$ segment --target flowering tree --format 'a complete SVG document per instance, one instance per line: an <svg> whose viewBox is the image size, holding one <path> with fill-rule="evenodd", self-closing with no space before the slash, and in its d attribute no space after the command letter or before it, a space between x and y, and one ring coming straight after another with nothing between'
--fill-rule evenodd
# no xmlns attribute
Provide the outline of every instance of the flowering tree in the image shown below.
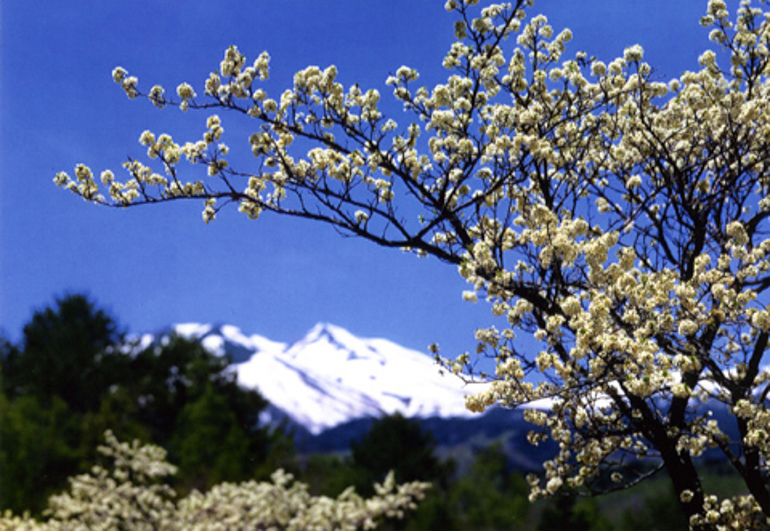
<svg viewBox="0 0 770 531"><path fill-rule="evenodd" d="M495 403L512 407L547 399L550 409L529 409L528 418L543 429L531 439L553 438L561 449L545 466L545 481L532 478L532 498L552 495L563 489L588 490L608 473L620 488L644 479L615 467L626 455L650 458L669 474L682 508L694 528L759 526L770 514L767 460L770 449L769 385L762 360L768 347L770 316L763 303L770 281L770 239L766 239L770 209L770 85L768 79L770 15L745 0L731 17L724 0L710 0L702 23L719 49L702 53L699 69L665 83L656 80L638 44L608 63L578 53L566 56L570 30L555 33L544 16L526 16L532 0L476 7L477 0L448 0L445 8L456 13L455 40L443 61L450 77L432 87L420 86L416 69L401 67L386 81L404 108L402 125L381 113L379 91L340 85L335 67L309 67L295 74L293 86L273 99L259 85L269 74L269 57L265 52L251 64L232 46L199 95L184 82L172 99L157 85L142 93L136 78L117 67L112 76L130 98L145 97L158 107L227 111L255 124L248 142L256 159L251 168L230 167L220 117L210 113L202 139L184 143L147 131L139 138L152 162L127 161L128 180L119 181L109 169L101 174L104 192L89 167L77 165L74 178L59 172L54 182L89 201L117 207L195 198L204 202L203 218L208 223L229 203L254 220L264 212L309 218L383 246L408 249L455 266L473 288L463 295L470 300L487 298L498 325L477 331L478 354L496 358L496 372L467 405L478 412ZM693 460L708 448L721 452L745 482L747 495L722 502L705 491ZM724 404L731 414L730 426L720 424L697 404L706 399ZM448 364L466 377L474 361L466 353ZM187 179L184 160L207 169L207 177ZM516 340L516 332L532 335L539 346Z"/></svg>
<svg viewBox="0 0 770 531"><path fill-rule="evenodd" d="M234 530L270 529L291 531L326 530L353 531L359 529L374 529L384 517L402 518L407 510L415 508L415 501L422 498L429 484L418 482L396 485L393 474L388 475L382 485L375 485L375 496L363 500L351 487L335 499L309 495L306 485L293 481L292 476L280 470L273 473L271 482L222 483L205 493L194 491L177 502L174 491L161 479L176 472L176 468L165 461L166 452L158 446L119 442L111 432L106 433L106 445L99 450L114 462L110 470L96 465L90 473L71 478L71 491L50 498L48 512L51 518L43 523L9 514L0 515L0 531L48 531L141 530L180 531L221 529Z"/></svg>

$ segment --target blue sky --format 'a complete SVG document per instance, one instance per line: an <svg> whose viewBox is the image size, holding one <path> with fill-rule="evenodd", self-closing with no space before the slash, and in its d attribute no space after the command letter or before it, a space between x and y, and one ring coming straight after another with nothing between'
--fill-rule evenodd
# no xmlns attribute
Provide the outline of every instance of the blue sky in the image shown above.
<svg viewBox="0 0 770 531"><path fill-rule="evenodd" d="M159 82L169 91L186 80L201 94L203 81L219 63L226 48L234 43L251 61L265 49L272 56L268 93L278 96L290 84L294 72L309 65L337 65L341 82L377 89L389 100L385 79L403 64L416 68L427 86L442 82L448 74L440 63L452 40L452 16L443 10L443 0L211 0L110 2L95 0L2 0L0 14L0 331L15 341L34 311L67 292L86 292L131 332L150 331L174 322L226 322L279 341L295 341L319 320L337 324L360 336L381 336L420 350L437 341L447 356L474 348L473 329L489 323L489 308L482 302L474 305L461 301L466 286L453 267L338 235L332 229L305 221L266 216L251 222L234 209L222 212L210 226L202 223L200 201L116 210L88 204L53 186L53 175L82 161L98 172L109 167L117 171L127 156L142 157L145 150L136 142L143 129L170 133L178 141L198 139L208 114L156 108L144 100L130 101L110 78L113 67L120 65L137 77L144 90ZM545 13L556 30L569 26L574 35L568 56L581 49L606 61L618 56L627 45L642 44L646 59L665 80L697 67L697 56L711 44L698 22L707 0L540 0L530 13ZM233 150L245 148L253 124L223 113L224 139Z"/></svg>

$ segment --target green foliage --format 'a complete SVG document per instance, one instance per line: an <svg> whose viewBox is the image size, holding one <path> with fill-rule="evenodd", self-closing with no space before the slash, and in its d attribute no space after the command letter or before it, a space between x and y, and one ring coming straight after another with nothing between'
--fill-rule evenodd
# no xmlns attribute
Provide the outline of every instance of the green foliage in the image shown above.
<svg viewBox="0 0 770 531"><path fill-rule="evenodd" d="M472 528L468 528L462 527L459 523L458 515L454 507L451 505L445 492L438 491L434 488L427 493L425 500L423 500L414 513L409 519L403 522L394 522L390 523L392 529L402 529L405 531L472 531Z"/></svg>
<svg viewBox="0 0 770 531"><path fill-rule="evenodd" d="M87 457L82 448L91 441L86 426L95 422L102 407L100 400L107 391L110 374L121 374L120 361L124 359L113 347L121 337L114 320L83 295L73 295L56 300L55 306L35 312L30 322L25 326L21 346L13 345L5 340L1 341L2 395L0 401L0 508L37 513L43 508L49 495L65 486L67 478L87 467Z"/></svg>
<svg viewBox="0 0 770 531"><path fill-rule="evenodd" d="M529 488L522 475L508 470L505 456L499 445L494 445L480 451L470 471L456 482L451 492L452 505L462 523L461 528L492 531L502 529L515 529L522 525L529 508L528 496Z"/></svg>
<svg viewBox="0 0 770 531"><path fill-rule="evenodd" d="M105 431L110 430L122 439L136 439L147 441L152 439L148 426L141 422L139 415L139 407L134 396L131 395L125 387L116 385L110 392L103 396L98 411L84 413L81 418L81 427L80 450L85 461L93 461L96 457L95 449L102 441Z"/></svg>
<svg viewBox="0 0 770 531"><path fill-rule="evenodd" d="M210 385L216 394L220 395L240 425L256 428L260 413L268 404L256 391L244 389L237 384L234 373L228 370L228 359L211 354L197 341L173 335L165 344L151 346L136 354L130 366L130 375L123 385L139 405L138 415L141 421L151 428L153 440L169 441L176 426L176 422L185 407L201 398Z"/></svg>
<svg viewBox="0 0 770 531"><path fill-rule="evenodd" d="M453 466L447 463L443 463L435 457L436 444L431 434L423 431L418 423L399 414L386 416L374 422L368 433L360 440L351 445L353 466L360 471L359 487L365 488L375 481L381 481L390 470L394 471L398 482L419 480L431 482L442 487L446 485L453 471Z"/></svg>
<svg viewBox="0 0 770 531"><path fill-rule="evenodd" d="M216 483L224 481L242 481L250 478L254 466L249 457L249 435L238 423L237 417L228 407L226 398L216 392L213 385L208 384L203 395L196 400L185 405L177 419L176 428L169 446L179 457L180 469L186 472L189 479L189 486L201 490L207 489ZM216 445L211 441L219 441Z"/></svg>
<svg viewBox="0 0 770 531"><path fill-rule="evenodd" d="M121 374L128 360L127 356L114 348L123 337L115 320L103 310L96 308L95 304L84 295L70 295L56 300L55 308L50 307L35 312L31 320L23 329L23 345L21 350L14 349L3 360L4 385L11 399L17 396L36 396L43 407L49 407L56 396L62 398L72 410L82 412L98 410L101 399L110 386L115 375Z"/></svg>
<svg viewBox="0 0 770 531"><path fill-rule="evenodd" d="M0 509L39 514L50 495L66 487L66 478L87 471L98 460L94 450L108 428L122 440L137 439L162 445L180 466L173 484L179 493L209 489L213 484L265 478L278 468L297 470L313 494L337 497L351 484L363 495L372 495L371 485L394 470L397 482L428 481L433 484L425 499L407 521L386 520L382 529L484 531L511 529L565 529L601 531L612 529L606 515L623 531L679 529L683 524L673 493L619 493L618 510L601 509L594 501L560 497L529 511L527 483L520 474L510 471L502 450L495 446L481 450L467 473L457 478L453 463L442 462L437 456L436 440L415 421L397 415L374 421L369 432L353 445L349 458L330 455L305 456L301 461L296 458L291 437L259 427L259 414L268 404L258 393L239 387L225 359L212 354L195 341L177 337L129 354L115 342L122 339L113 320L82 295L57 299L55 306L38 312L24 329L24 341L18 346L0 338L2 389L0 396ZM71 382L48 390L35 364L36 360ZM74 337L66 329L80 330L84 335Z"/></svg>
<svg viewBox="0 0 770 531"><path fill-rule="evenodd" d="M685 529L689 528L686 516L682 514L674 492L670 485L665 485L653 494L647 494L638 506L623 513L620 527L624 531L667 531Z"/></svg>
<svg viewBox="0 0 770 531"><path fill-rule="evenodd" d="M384 529L402 529L410 531L472 531L487 531L507 529L528 529L528 486L522 475L510 470L504 454L498 445L481 450L468 473L456 478L454 462L442 462L436 455L437 447L431 434L422 430L420 423L397 414L384 417L374 422L366 435L352 445L351 459L347 461L335 456L313 456L307 460L303 469L303 478L317 488L331 488L331 491L319 491L327 495L335 495L342 484L351 483L362 489L374 478L382 477L392 469L399 481L419 479L432 482L433 487L415 512L407 521L399 522L392 521L384 523Z"/></svg>
<svg viewBox="0 0 770 531"><path fill-rule="evenodd" d="M560 495L548 501L547 505L542 514L536 530L540 531L552 531L557 529L561 531L611 531L613 528L607 517L601 514L595 499L591 498L584 498L578 499L574 496Z"/></svg>
<svg viewBox="0 0 770 531"><path fill-rule="evenodd" d="M164 344L149 347L136 355L131 366L131 378L124 384L133 404L139 404L134 418L149 429L152 441L169 449L173 459L181 464L177 478L180 486L204 488L221 481L239 481L269 473L262 467L269 459L279 466L284 459L279 454L293 454L293 448L281 432L273 432L259 426L259 415L268 404L256 391L246 389L238 385L227 359L210 353L197 341L174 336Z"/></svg>
<svg viewBox="0 0 770 531"><path fill-rule="evenodd" d="M205 492L193 491L181 498L164 479L176 472L176 468L166 460L166 450L154 445L142 445L137 439L131 443L121 442L109 430L105 435L107 444L98 449L108 463L104 466L96 465L88 473L71 478L68 491L50 498L46 512L49 517L43 522L5 512L0 515L0 531L90 531L94 530L141 531L145 530L186 531L220 529L292 531L375 529L384 518L403 518L422 498L429 484L417 482L397 485L391 473L384 482L374 486L375 495L366 500L348 488L336 498L311 496L305 484L294 481L293 476L279 469L272 474L269 482L222 483Z"/></svg>
<svg viewBox="0 0 770 531"><path fill-rule="evenodd" d="M303 482L307 483L314 494L321 494L329 496L339 495L348 486L357 484L359 480L357 472L348 459L344 459L338 455L314 454L304 458L301 468L301 475Z"/></svg>
<svg viewBox="0 0 770 531"><path fill-rule="evenodd" d="M6 377L5 378L6 373L14 371L19 359L19 353L18 348L5 337L0 334L0 391L6 396L10 395L12 380Z"/></svg>
<svg viewBox="0 0 770 531"><path fill-rule="evenodd" d="M66 483L66 478L78 471L80 458L78 451L78 428L77 419L61 398L54 397L47 408L42 407L36 396L22 396L11 402L4 394L0 394L0 434L2 438L0 448L0 507L16 511L29 510L37 513L44 507L47 497Z"/></svg>
<svg viewBox="0 0 770 531"><path fill-rule="evenodd" d="M364 494L369 495L372 483L381 481L390 471L394 472L397 482L418 481L426 481L431 483L433 487L427 494L424 512L420 508L414 515L422 530L439 529L446 531L446 505L445 492L454 469L453 464L440 461L436 456L436 444L431 433L423 431L418 422L396 413L376 420L365 435L358 441L351 444L351 462L355 475L354 485ZM385 523L383 530L409 529L409 522L390 521Z"/></svg>
<svg viewBox="0 0 770 531"><path fill-rule="evenodd" d="M226 359L212 354L195 341L177 337L137 352L125 344L114 320L83 295L72 295L56 300L55 306L36 312L24 329L24 339L20 348L0 340L3 395L0 399L0 429L2 436L0 455L0 509L40 511L51 492L65 488L67 477L88 470L98 459L95 449L107 428L123 439L137 439L165 446L182 466L176 479L179 489L204 488L218 482L263 477L293 457L293 446L285 434L259 426L259 414L268 404L257 392L239 387Z"/></svg>

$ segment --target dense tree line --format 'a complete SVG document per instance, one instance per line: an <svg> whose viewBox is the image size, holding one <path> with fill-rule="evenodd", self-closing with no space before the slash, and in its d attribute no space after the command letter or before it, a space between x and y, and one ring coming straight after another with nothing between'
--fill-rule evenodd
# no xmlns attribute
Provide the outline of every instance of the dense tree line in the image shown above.
<svg viewBox="0 0 770 531"><path fill-rule="evenodd" d="M84 295L70 295L35 313L25 328L19 345L0 340L2 380L0 399L0 509L40 515L51 495L65 490L68 478L88 471L101 460L96 450L108 429L121 440L137 439L162 446L179 470L169 482L181 495L196 489L205 492L218 483L269 479L276 468L283 468L308 485L311 495L337 497L352 485L362 497L376 496L372 484L381 483L391 470L397 483L424 481L432 483L427 497L409 519L385 521L384 529L457 531L462 530L550 529L557 523L564 529L604 531L615 530L664 529L681 520L673 494L641 501L658 516L653 522L631 515L612 524L594 502L569 496L531 507L528 501L529 487L523 475L509 466L500 444L480 449L462 472L454 461L439 459L437 441L415 421L394 414L375 421L367 433L353 443L348 455L296 455L290 434L273 427L260 426L259 415L268 404L257 392L239 387L226 359L212 354L195 341L177 337L141 348L130 341L116 320Z"/></svg>
<svg viewBox="0 0 770 531"><path fill-rule="evenodd" d="M2 395L0 399L0 429L2 436L0 487L2 507L17 510L41 510L49 494L65 486L67 477L86 470L96 459L95 450L107 428L123 439L136 438L168 448L171 460L181 467L174 486L181 489L206 488L220 481L238 481L269 474L276 463L270 461L288 445L283 434L259 425L258 416L268 403L255 391L240 387L228 368L228 360L211 354L197 342L174 336L167 342L142 348L125 341L125 336L115 319L83 295L73 295L58 299L54 306L36 312L24 328L21 344L2 343Z"/></svg>

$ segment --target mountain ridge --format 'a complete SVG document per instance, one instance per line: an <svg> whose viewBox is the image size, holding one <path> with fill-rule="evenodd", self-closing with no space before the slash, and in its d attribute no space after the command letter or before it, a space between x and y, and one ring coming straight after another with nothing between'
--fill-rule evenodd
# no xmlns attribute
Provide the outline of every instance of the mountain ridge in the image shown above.
<svg viewBox="0 0 770 531"><path fill-rule="evenodd" d="M183 323L167 327L153 334L145 334L137 341L140 348L166 341L174 334L197 340L211 353L228 357L241 385L257 390L270 402L260 419L262 423L286 427L293 433L299 450L306 452L344 452L349 450L351 442L360 438L376 418L397 413L419 422L422 428L435 434L438 445L450 454L461 448L474 450L494 442L501 443L509 460L517 469L532 470L556 447L549 442L533 448L525 436L534 427L523 419L523 408L509 409L493 407L483 414L473 413L465 408L464 397L481 389L467 386L459 377L442 370L430 356L381 338L359 338L343 328L327 323L318 323L303 337L291 343L276 342L260 335L247 335L234 325L218 324ZM697 408L721 418L728 414L720 404L711 402ZM710 448L703 455L702 459L722 459ZM528 407L547 407L547 403L532 403Z"/></svg>
<svg viewBox="0 0 770 531"><path fill-rule="evenodd" d="M256 334L248 335L236 326L224 324L180 323L140 337L143 346L164 341L173 334L198 341L213 354L229 357L240 384L259 391L272 405L265 422L287 420L314 435L350 421L400 413L407 417L428 418L470 417L474 415L464 407L465 397L472 392L460 378L447 373L428 355L402 346L383 338L361 338L338 326L328 323L318 323L301 338L291 343L278 342Z"/></svg>

